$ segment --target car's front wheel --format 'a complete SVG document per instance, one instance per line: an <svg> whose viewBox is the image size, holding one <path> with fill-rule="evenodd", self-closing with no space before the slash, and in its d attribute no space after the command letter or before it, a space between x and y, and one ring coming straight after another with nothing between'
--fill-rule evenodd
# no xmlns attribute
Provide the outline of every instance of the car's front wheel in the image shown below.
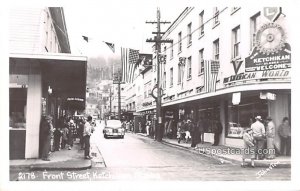
<svg viewBox="0 0 300 191"><path fill-rule="evenodd" d="M121 138L124 139L124 135L122 135Z"/></svg>
<svg viewBox="0 0 300 191"><path fill-rule="evenodd" d="M104 133L104 138L107 139L107 135L105 134Z"/></svg>

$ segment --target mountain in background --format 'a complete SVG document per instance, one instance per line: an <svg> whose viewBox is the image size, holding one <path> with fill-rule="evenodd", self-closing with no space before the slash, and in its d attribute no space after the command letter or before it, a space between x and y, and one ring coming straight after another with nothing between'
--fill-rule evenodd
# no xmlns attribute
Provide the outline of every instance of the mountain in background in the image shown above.
<svg viewBox="0 0 300 191"><path fill-rule="evenodd" d="M87 66L88 64L87 71L87 82L88 84L100 82L102 80L113 80L113 71L116 72L121 69L121 62L119 58L108 58L107 60L103 57L100 56L96 57L92 57L88 59L88 61Z"/></svg>

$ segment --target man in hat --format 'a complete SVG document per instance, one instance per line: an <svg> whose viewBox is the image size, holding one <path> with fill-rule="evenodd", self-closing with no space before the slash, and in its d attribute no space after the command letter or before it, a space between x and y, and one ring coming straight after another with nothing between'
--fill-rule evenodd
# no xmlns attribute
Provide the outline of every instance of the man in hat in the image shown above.
<svg viewBox="0 0 300 191"><path fill-rule="evenodd" d="M267 147L268 153L267 158L270 159L274 159L275 157L275 147L274 143L275 133L275 125L271 117L269 115L266 119L266 131Z"/></svg>
<svg viewBox="0 0 300 191"><path fill-rule="evenodd" d="M262 120L261 116L257 116L255 117L256 121L251 126L252 131L253 129L253 136L256 148L257 156L259 160L262 160L264 157L263 152L265 140L265 128L262 122L260 121Z"/></svg>

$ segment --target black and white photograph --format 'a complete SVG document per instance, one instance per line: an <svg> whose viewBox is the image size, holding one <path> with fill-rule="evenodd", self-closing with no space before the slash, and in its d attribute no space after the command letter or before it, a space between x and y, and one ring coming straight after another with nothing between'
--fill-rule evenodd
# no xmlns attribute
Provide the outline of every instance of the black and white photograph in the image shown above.
<svg viewBox="0 0 300 191"><path fill-rule="evenodd" d="M1 147L5 147L7 155L1 156L7 173L5 183L1 183L0 190L22 190L25 184L34 189L39 185L47 189L62 182L80 182L86 185L95 185L90 190L105 188L120 190L188 190L225 189L222 183L235 190L249 189L253 186L259 189L295 190L300 188L293 186L297 162L295 158L297 147L297 110L295 105L294 88L297 83L294 60L298 53L294 50L297 38L291 34L296 24L297 8L288 3L274 4L244 4L208 3L194 3L171 1L117 1L78 1L61 4L25 3L8 5L5 10L7 29L5 49L6 80L1 85L1 91L5 89L7 96L2 98L1 121L2 130ZM81 185L76 184L72 190L79 190ZM67 183L61 189L70 189ZM164 188L159 184L170 183Z"/></svg>

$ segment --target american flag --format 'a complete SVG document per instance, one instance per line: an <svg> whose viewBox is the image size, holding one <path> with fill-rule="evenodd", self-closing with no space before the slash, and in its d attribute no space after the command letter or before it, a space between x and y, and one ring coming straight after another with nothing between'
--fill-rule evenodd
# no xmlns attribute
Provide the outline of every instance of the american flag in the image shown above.
<svg viewBox="0 0 300 191"><path fill-rule="evenodd" d="M181 84L181 88L183 88L184 76L184 72L186 63L186 59L188 58L185 57L179 57L180 72L181 74L180 73L181 81L180 79Z"/></svg>
<svg viewBox="0 0 300 191"><path fill-rule="evenodd" d="M128 48L121 48L121 53L122 71L122 81L126 83L132 83L133 81L134 72L135 66L138 60L139 56L139 50L136 50Z"/></svg>
<svg viewBox="0 0 300 191"><path fill-rule="evenodd" d="M214 60L208 61L210 60L205 60L204 63L204 86L205 92L215 92L216 88L217 77L218 75L220 64L219 66L219 61L212 61Z"/></svg>

